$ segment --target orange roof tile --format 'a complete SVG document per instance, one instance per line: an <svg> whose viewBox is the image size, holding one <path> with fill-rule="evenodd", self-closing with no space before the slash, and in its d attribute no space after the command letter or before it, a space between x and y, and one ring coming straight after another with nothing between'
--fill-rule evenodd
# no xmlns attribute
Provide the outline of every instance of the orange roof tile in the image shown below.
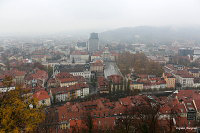
<svg viewBox="0 0 200 133"><path fill-rule="evenodd" d="M47 94L49 93L43 90L42 90L40 91L39 91L35 93L34 93L33 97L39 100L39 101L50 98L51 97Z"/></svg>

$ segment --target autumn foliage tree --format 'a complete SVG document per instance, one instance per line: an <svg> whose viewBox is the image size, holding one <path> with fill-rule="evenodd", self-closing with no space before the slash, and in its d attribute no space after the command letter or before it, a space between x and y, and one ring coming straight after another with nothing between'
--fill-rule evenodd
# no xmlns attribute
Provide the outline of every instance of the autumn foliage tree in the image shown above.
<svg viewBox="0 0 200 133"><path fill-rule="evenodd" d="M126 74L130 73L131 66L135 65L133 64L134 60L133 55L128 52L126 52L121 54L120 53L120 57L119 55L116 61L119 68L122 73L122 74L126 75Z"/></svg>
<svg viewBox="0 0 200 133"><path fill-rule="evenodd" d="M35 130L39 123L43 121L45 116L44 115L42 109L43 108L35 108L37 101L29 96L30 95L26 95L27 93L28 92L21 89L19 88L21 87L16 87L16 89L14 90L9 91L5 93L0 93L0 132L2 133L15 132L17 132L15 133L24 131L27 132L31 132ZM11 83L11 81L6 81L6 80L10 80L10 78L5 78L7 79L4 79L4 83L8 83L3 86L8 87Z"/></svg>
<svg viewBox="0 0 200 133"><path fill-rule="evenodd" d="M128 52L124 52L126 53L121 53L117 60L117 63L123 75L125 75L131 72L132 68L133 69L135 73L140 74L150 74L154 75L161 76L163 72L163 70L159 63L157 63L147 58L145 54L141 53L132 54Z"/></svg>

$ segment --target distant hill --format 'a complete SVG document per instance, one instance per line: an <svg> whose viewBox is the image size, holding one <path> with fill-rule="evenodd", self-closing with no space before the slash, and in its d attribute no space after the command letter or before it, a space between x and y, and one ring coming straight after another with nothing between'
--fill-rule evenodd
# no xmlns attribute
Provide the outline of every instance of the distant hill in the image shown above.
<svg viewBox="0 0 200 133"><path fill-rule="evenodd" d="M144 26L140 26L138 27L129 27L121 28L113 30L107 31L100 33L100 40L105 42L109 42L136 43L146 43L146 44L150 43L154 43L158 42L167 43L174 41L182 41L193 40L197 42L200 42L200 27L196 28L183 28L163 27L156 27Z"/></svg>

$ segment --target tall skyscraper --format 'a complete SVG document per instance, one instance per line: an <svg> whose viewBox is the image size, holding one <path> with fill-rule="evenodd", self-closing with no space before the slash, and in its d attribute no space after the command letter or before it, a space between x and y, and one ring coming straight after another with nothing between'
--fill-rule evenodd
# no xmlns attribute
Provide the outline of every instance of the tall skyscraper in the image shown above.
<svg viewBox="0 0 200 133"><path fill-rule="evenodd" d="M88 50L89 52L93 52L99 50L99 42L98 33L91 33L90 36L88 44Z"/></svg>

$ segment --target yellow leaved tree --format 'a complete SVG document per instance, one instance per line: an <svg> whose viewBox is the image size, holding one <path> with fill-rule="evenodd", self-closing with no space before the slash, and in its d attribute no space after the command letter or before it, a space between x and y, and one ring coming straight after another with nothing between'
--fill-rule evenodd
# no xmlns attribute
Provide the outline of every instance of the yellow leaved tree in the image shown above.
<svg viewBox="0 0 200 133"><path fill-rule="evenodd" d="M21 87L16 87L16 89L4 93L0 93L0 133L14 132L18 133L19 132L34 132L34 131L37 127L44 119L45 116L42 108L36 108L37 101L31 97L30 93L29 93L23 89L19 88ZM4 82L5 87L11 87L7 85L11 85L11 79L10 77L6 77L3 82Z"/></svg>

